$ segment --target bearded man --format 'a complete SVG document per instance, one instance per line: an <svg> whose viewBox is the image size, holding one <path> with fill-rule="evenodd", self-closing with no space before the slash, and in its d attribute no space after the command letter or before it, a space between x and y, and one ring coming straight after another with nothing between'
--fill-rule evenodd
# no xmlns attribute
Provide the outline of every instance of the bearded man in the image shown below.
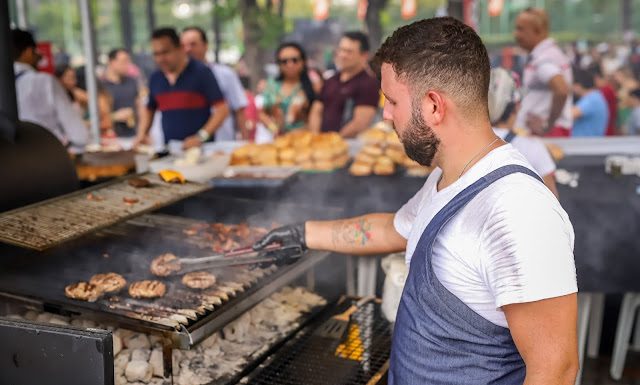
<svg viewBox="0 0 640 385"><path fill-rule="evenodd" d="M423 188L396 213L376 213L338 221L312 221L275 229L253 247L259 250L272 243L356 255L373 255L405 251L409 270L394 329L389 380L393 384L573 384L578 370L577 325L577 284L573 253L574 233L567 214L524 157L513 147L494 134L489 118L487 97L490 77L490 65L486 49L478 36L471 28L452 18L432 18L401 27L388 38L376 54L376 60L381 66L381 85L385 96L384 119L392 121L409 157L423 165L435 165Z"/></svg>

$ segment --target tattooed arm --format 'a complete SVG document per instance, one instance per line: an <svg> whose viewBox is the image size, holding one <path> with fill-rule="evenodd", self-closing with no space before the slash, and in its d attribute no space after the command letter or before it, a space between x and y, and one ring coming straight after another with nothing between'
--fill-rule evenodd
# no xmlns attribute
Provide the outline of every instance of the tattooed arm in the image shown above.
<svg viewBox="0 0 640 385"><path fill-rule="evenodd" d="M362 255L398 252L405 250L407 240L397 233L393 224L395 213L377 213L354 218L332 221L310 221L305 223L306 245L311 249L317 249L355 255Z"/></svg>

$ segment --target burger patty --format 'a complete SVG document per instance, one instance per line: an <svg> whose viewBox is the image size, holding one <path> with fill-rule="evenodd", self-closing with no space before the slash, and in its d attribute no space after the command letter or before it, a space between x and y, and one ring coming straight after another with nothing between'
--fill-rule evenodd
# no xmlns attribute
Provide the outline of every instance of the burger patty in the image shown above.
<svg viewBox="0 0 640 385"><path fill-rule="evenodd" d="M151 182L147 179L143 178L132 178L128 180L128 184L133 187L136 188L146 188L151 186Z"/></svg>
<svg viewBox="0 0 640 385"><path fill-rule="evenodd" d="M151 273L157 276L164 277L168 276L172 273L177 272L181 269L181 265L178 260L178 257L171 253L165 253L155 258L151 263L150 269Z"/></svg>
<svg viewBox="0 0 640 385"><path fill-rule="evenodd" d="M91 302L95 302L101 295L102 293L96 285L84 281L71 284L65 287L65 295L69 298Z"/></svg>
<svg viewBox="0 0 640 385"><path fill-rule="evenodd" d="M213 274L203 271L198 272L193 272L185 274L182 278L182 283L186 286L193 289L206 289L212 286L216 283L216 278Z"/></svg>
<svg viewBox="0 0 640 385"><path fill-rule="evenodd" d="M165 284L159 281L153 280L142 280L144 281L133 282L129 287L129 295L134 298L156 298L164 296L166 289Z"/></svg>
<svg viewBox="0 0 640 385"><path fill-rule="evenodd" d="M90 284L97 286L101 292L106 293L116 292L122 289L127 283L125 279L120 275L116 273L111 272L104 274L97 274L91 277Z"/></svg>

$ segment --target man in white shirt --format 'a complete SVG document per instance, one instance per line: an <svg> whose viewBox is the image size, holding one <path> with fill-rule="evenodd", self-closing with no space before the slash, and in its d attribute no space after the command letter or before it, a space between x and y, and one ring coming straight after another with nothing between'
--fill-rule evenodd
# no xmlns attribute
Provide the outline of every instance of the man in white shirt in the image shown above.
<svg viewBox="0 0 640 385"><path fill-rule="evenodd" d="M392 122L409 156L421 164L437 166L419 192L396 213L378 213L337 221L313 221L275 229L253 247L258 250L274 242L286 247L298 247L361 255L388 253L406 250L406 259L410 266L394 330L389 383L394 384L574 384L578 366L577 341L577 286L573 251L574 233L569 219L556 198L540 181L525 158L516 150L496 136L489 120L487 103L490 69L487 51L476 33L458 20L449 17L422 20L400 28L377 50L376 59L381 65L382 90L385 95L384 119Z"/></svg>
<svg viewBox="0 0 640 385"><path fill-rule="evenodd" d="M236 133L244 131L245 118L244 111L248 104L244 89L237 74L229 67L225 65L217 63L207 63L206 57L206 53L208 49L208 42L205 31L198 27L186 27L181 34L181 42L186 52L195 59L209 65L232 112L225 120L215 134L215 141L232 141L237 139Z"/></svg>
<svg viewBox="0 0 640 385"><path fill-rule="evenodd" d="M73 105L66 92L56 78L49 74L37 71L36 66L40 57L37 50L35 41L31 33L14 28L12 35L14 66L18 111L20 120L35 123L49 130L66 146L72 146L79 149L84 147L88 141L89 132L81 117Z"/></svg>
<svg viewBox="0 0 640 385"><path fill-rule="evenodd" d="M554 174L556 169L556 165L545 145L538 137L518 135L514 132L514 125L520 101L520 94L515 80L509 71L502 68L493 68L491 72L488 100L489 116L495 132L500 138L511 144L525 156L534 169L542 178L545 184L557 197L558 195Z"/></svg>
<svg viewBox="0 0 640 385"><path fill-rule="evenodd" d="M520 13L516 20L515 39L518 45L530 53L526 62L523 74L523 99L516 123L516 128L526 129L536 135L543 136L570 136L572 121L571 107L573 102L570 87L573 82L570 59L562 52L553 39L549 38L549 20L545 10L529 8Z"/></svg>

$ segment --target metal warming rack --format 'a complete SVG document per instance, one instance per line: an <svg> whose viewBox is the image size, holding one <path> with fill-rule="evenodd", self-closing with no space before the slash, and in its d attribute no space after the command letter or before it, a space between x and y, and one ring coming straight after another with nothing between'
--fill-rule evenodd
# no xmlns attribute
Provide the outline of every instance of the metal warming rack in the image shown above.
<svg viewBox="0 0 640 385"><path fill-rule="evenodd" d="M41 202L0 214L0 241L40 251L103 228L123 220L167 205L184 198L207 190L209 186L189 182L182 184L165 183L155 174L141 175L153 184L148 188L135 188L128 184L129 178L121 178L94 188L82 190L71 194Z"/></svg>

